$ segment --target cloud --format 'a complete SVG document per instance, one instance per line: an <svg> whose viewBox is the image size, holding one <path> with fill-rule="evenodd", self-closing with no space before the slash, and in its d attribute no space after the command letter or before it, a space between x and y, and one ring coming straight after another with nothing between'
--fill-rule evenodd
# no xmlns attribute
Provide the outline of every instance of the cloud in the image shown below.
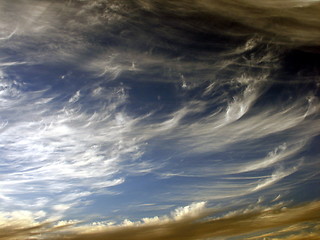
<svg viewBox="0 0 320 240"><path fill-rule="evenodd" d="M131 222L132 224L105 226L98 224L83 226L74 226L76 222L54 225L39 223L29 227L28 224L18 226L13 224L1 228L7 232L2 234L1 239L5 240L32 237L36 239L55 239L107 239L153 239L159 240L164 239L189 239L187 240L221 237L228 239L233 236L243 237L247 239L263 239L263 237L269 237L282 236L282 239L302 239L303 234L307 232L307 235L314 239L319 236L319 225L316 220L319 220L320 205L318 201L296 206L288 207L281 206L265 207L258 207L250 209L243 209L217 217L213 217L218 211L210 209L203 209L203 204L198 203L191 207L182 208L185 214L174 214L180 218L166 218L156 217L151 221L145 221L138 223ZM176 212L181 213L181 209Z"/></svg>
<svg viewBox="0 0 320 240"><path fill-rule="evenodd" d="M268 105L257 111L254 104L263 92L268 75L263 75L258 79L243 75L239 78L232 79L230 87L238 87L239 92L233 96L224 96L220 101L220 109L209 110L212 103L193 99L184 103L176 110L163 115L152 113L141 116L129 115L122 107L131 99L125 86L108 88L98 81L92 86L86 86L71 93L61 102L56 101L63 93L56 95L49 89L25 92L20 89L24 86L9 81L8 76L4 76L3 87L1 94L3 127L0 137L3 145L2 154L6 160L1 163L6 168L5 177L1 191L2 199L12 199L27 191L32 194L41 193L45 188L48 193L58 193L56 200L64 202L95 194L98 190L122 184L125 180L125 174L133 175L154 172L160 176L183 177L200 177L218 176L222 180L228 174L251 172L273 167L277 164L282 163L287 174L266 174L258 178L249 180L241 187L229 182L211 186L209 193L201 196L207 199L237 196L254 191L273 184L288 175L292 166L286 166L286 160L293 158L302 150L307 142L319 132L318 119L314 118L320 106L315 96L296 100L280 106ZM209 164L184 164L170 170L172 174L168 173L168 165L172 162L159 162L147 159L140 159L146 151L146 143L154 141L160 150L163 145L172 149L181 156L219 152L231 148L235 151L241 151L240 146L244 143L245 149L258 151L266 155L260 158L252 157L236 164L227 162ZM290 137L281 142L275 142L273 148L268 147L264 150L264 143L261 139L287 131ZM247 145L246 141L256 141L256 143ZM170 145L161 144L167 141L173 141ZM190 124L189 117L197 119ZM79 195L80 190L89 194ZM208 185L204 184L202 189L207 189ZM87 103L94 107L87 108ZM291 163L298 164L297 160Z"/></svg>
<svg viewBox="0 0 320 240"><path fill-rule="evenodd" d="M316 164L307 159L307 165L303 164L299 155L320 131L318 114L320 107L316 89L287 100L265 102L264 95L273 84L286 82L275 73L282 65L283 52L296 45L318 45L320 37L318 26L319 1L266 1L259 3L249 0L229 1L147 1L141 0L134 3L127 1L41 1L2 3L0 47L6 50L0 64L1 71L0 96L0 152L3 159L0 164L2 179L0 185L0 196L2 208L39 209L66 211L81 204L82 199L102 193L113 194L106 189L126 183L127 177L152 173L154 178L161 177L192 180L190 184L177 183L172 199L205 200L221 199L241 196L269 188L282 179ZM136 88L143 84L156 82L161 84L170 83L175 92L174 106L167 109L160 95L154 97L158 99L156 107L147 108L140 116L130 108ZM41 79L38 90L34 90L28 75L18 71L26 66L30 69L38 64L68 65L63 69L69 72L59 76L37 75ZM203 33L212 34L213 38L228 37L237 38L236 42L193 41ZM85 75L84 80L74 74L74 70L86 71L94 75ZM305 80L297 76L294 81L301 84ZM195 14L200 19L198 23L193 22ZM291 81L284 86L290 92ZM147 18L141 22L142 11ZM63 85L60 90L54 89L59 84ZM315 168L310 170L310 175L315 174ZM316 82L312 75L310 82ZM221 152L227 153L221 158ZM200 180L195 184L195 178Z"/></svg>
<svg viewBox="0 0 320 240"><path fill-rule="evenodd" d="M170 216L166 215L162 216L157 216L150 218L147 217L142 219L142 221L133 222L127 219L123 220L122 226L141 226L146 224L146 225L150 224L151 225L156 224L158 225L168 223L174 221L178 221L186 219L192 219L201 215L206 212L206 202L195 202L191 204L184 207L180 207L171 212Z"/></svg>
<svg viewBox="0 0 320 240"><path fill-rule="evenodd" d="M100 93L90 94L95 92L95 86L89 90L88 95L84 96L78 91L62 102L55 100L61 96L50 92L50 88L37 91L27 91L25 87L14 82L10 82L9 76L4 74L0 95L2 130L0 135L1 141L1 154L3 158L1 163L2 177L0 195L6 206L37 207L45 208L51 202L57 202L56 205L74 203L83 197L94 194L103 189L121 184L125 181L124 176L119 176L119 172L127 159L134 160L142 154L141 143L130 136L135 119L127 115L124 111L118 110L127 99L125 90L101 88ZM87 101L96 104L94 108L86 108ZM142 171L146 168L141 165L138 171ZM47 197L54 192L56 197ZM23 200L19 197L28 193Z"/></svg>
<svg viewBox="0 0 320 240"><path fill-rule="evenodd" d="M248 237L248 239L261 239L261 240L266 238L275 239L285 239L283 240L291 239L295 240L310 239L315 239L319 238L319 226L320 225L316 224L314 226L306 224L297 224L286 227L278 231L254 236L255 237Z"/></svg>
<svg viewBox="0 0 320 240"><path fill-rule="evenodd" d="M102 26L106 21L110 25L113 18L119 19L120 14L108 13L99 15L97 11L105 1L92 1L89 3L81 1L57 2L49 0L40 2L36 1L32 1L27 3L19 0L13 3L2 3L1 23L0 28L6 32L6 36L0 38L0 46L11 50L11 54L4 55L9 58L13 58L14 55L19 58L23 58L29 64L36 64L51 63L56 64L63 63L71 63L77 61L87 53L86 49L90 48L94 52L94 47L84 35L85 32L89 33L93 32L94 26ZM110 9L114 8L109 4ZM105 15L104 19L101 15Z"/></svg>
<svg viewBox="0 0 320 240"><path fill-rule="evenodd" d="M7 40L11 38L13 35L14 37L14 33L15 34L17 29L16 29L13 31L8 35L0 38L0 42L2 40Z"/></svg>
<svg viewBox="0 0 320 240"><path fill-rule="evenodd" d="M287 107L282 110L274 106L266 109L260 109L259 113L246 118L245 120L241 120L234 123L229 124L230 118L228 115L228 110L219 114L214 113L202 121L188 126L177 134L181 136L182 142L192 150L201 152L205 151L209 151L213 149L220 149L237 142L246 140L257 139L284 131L293 129L297 126L297 130L295 133L298 137L305 135L308 139L308 136L313 137L318 133L317 120L311 122L308 120L304 121L309 114L311 115L317 112L309 112L309 103L303 103L303 99L298 101ZM305 129L299 127L308 122L314 126L312 130L305 132ZM239 112L241 115L241 105L246 103L237 103L237 106L230 105L229 108L237 107ZM234 117L236 121L238 116L235 113ZM319 106L317 103L317 109Z"/></svg>
<svg viewBox="0 0 320 240"><path fill-rule="evenodd" d="M284 44L303 45L318 45L320 37L319 26L320 23L317 14L320 6L317 0L306 1L300 0L294 1L290 0L276 1L272 0L268 1L260 2L248 0L230 1L221 0L217 1L203 0L195 2L189 1L166 1L164 2L158 1L151 3L147 1L141 0L140 5L149 11L157 13L161 9L165 12L184 17L192 16L199 12L205 13L207 17L211 17L216 21L216 25L226 23L222 21L232 21L235 25L230 25L229 28L224 30L224 34L228 33L231 35L245 34L255 32L259 32L273 38L276 42ZM204 31L211 32L209 22L206 26L202 26ZM219 29L214 29L214 31L219 31Z"/></svg>
<svg viewBox="0 0 320 240"><path fill-rule="evenodd" d="M296 155L298 152L302 150L305 145L305 142L297 142L297 144L289 146L285 143L282 144L275 148L273 151L269 152L265 158L256 160L253 162L249 162L239 166L234 167L234 170L232 170L232 167L227 167L228 171L232 172L233 173L238 173L254 171L263 169L274 165L291 157Z"/></svg>
<svg viewBox="0 0 320 240"><path fill-rule="evenodd" d="M199 215L203 212L205 208L206 202L197 202L185 207L177 208L172 214L173 218L176 220L178 220L190 217L195 217Z"/></svg>
<svg viewBox="0 0 320 240"><path fill-rule="evenodd" d="M271 177L266 179L266 180L260 182L257 186L252 189L252 191L257 191L270 186L276 182L293 173L297 171L298 168L296 167L293 168L285 171L277 170L273 173L272 173Z"/></svg>

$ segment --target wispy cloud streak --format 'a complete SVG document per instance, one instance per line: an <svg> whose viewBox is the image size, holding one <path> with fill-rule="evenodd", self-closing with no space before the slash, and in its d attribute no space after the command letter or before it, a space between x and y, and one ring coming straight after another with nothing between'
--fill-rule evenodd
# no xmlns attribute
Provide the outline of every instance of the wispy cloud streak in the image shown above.
<svg viewBox="0 0 320 240"><path fill-rule="evenodd" d="M49 90L22 92L16 84L10 84L7 79L1 92L1 119L3 123L1 133L1 151L2 159L1 163L2 173L1 188L0 192L5 205L12 205L44 207L50 202L74 204L74 200L97 192L102 189L124 183L124 178L117 175L123 161L129 158L133 160L141 155L140 143L133 138L128 137L135 120L126 115L126 113L118 110L127 98L123 89L113 90L112 91L100 89L99 93L91 88L91 96L84 98L79 91L68 100L56 106L55 98L59 96L45 97ZM87 101L104 102L93 111L89 112L80 110ZM22 194L27 194L31 197L14 201ZM49 199L46 194L57 193L54 199ZM103 98L101 94L108 94Z"/></svg>

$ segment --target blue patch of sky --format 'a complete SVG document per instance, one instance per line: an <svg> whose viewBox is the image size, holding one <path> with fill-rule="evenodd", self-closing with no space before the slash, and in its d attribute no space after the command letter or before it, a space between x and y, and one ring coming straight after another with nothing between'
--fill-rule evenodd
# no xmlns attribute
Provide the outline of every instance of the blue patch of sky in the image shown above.
<svg viewBox="0 0 320 240"><path fill-rule="evenodd" d="M166 199L165 195L169 194L168 189L171 183L166 183L166 181L160 180L153 174L144 174L146 175L134 176L128 176L125 182L120 185L108 188L112 193L112 191L119 194L111 194L95 195L87 198L93 200L94 204L86 206L84 214L97 214L105 216L117 216L121 219L129 218L131 220L139 220L144 217L148 217L158 215L163 215L168 213L168 209L172 209L177 204L174 202Z"/></svg>

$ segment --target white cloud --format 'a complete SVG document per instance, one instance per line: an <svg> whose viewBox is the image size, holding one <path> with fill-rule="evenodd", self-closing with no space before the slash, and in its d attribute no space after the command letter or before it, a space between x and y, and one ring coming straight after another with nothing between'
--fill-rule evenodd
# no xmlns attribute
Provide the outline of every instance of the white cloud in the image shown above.
<svg viewBox="0 0 320 240"><path fill-rule="evenodd" d="M258 185L251 190L252 191L254 192L265 188L270 186L282 179L297 171L298 169L298 167L293 167L293 168L285 170L278 169L273 173L272 173L271 177L259 182Z"/></svg>
<svg viewBox="0 0 320 240"><path fill-rule="evenodd" d="M247 161L245 164L237 164L240 165L236 167L235 166L233 171L231 165L227 170L233 173L237 173L253 171L260 170L274 165L291 157L295 156L298 152L302 150L306 143L305 141L298 141L294 144L288 145L285 143L282 144L277 147L272 151L268 153L266 157L252 162Z"/></svg>
<svg viewBox="0 0 320 240"><path fill-rule="evenodd" d="M95 112L91 113L84 111L80 111L81 106L87 102L71 101L62 103L60 108L55 105L54 98L48 99L44 97L47 91L27 92L20 91L15 85L4 83L4 87L0 96L0 101L4 107L0 110L3 121L3 127L0 135L1 143L1 154L3 158L1 164L3 170L0 193L3 200L8 199L14 205L20 205L26 207L28 202L30 207L34 206L45 207L44 202L32 203L28 199L40 194L48 205L56 201L65 202L76 201L84 196L88 196L102 189L124 183L124 177L115 177L122 168L122 164L128 159L133 160L140 157L143 152L140 148L141 143L130 136L135 119L116 109L126 100L125 92L110 91L104 90L107 94L104 99L102 97L97 101L104 101L103 105L96 105ZM22 200L17 198L22 194L29 194ZM57 194L48 200L47 195L53 193ZM143 170L143 165L141 165L139 171ZM82 194L78 194L81 188Z"/></svg>
<svg viewBox="0 0 320 240"><path fill-rule="evenodd" d="M247 140L259 139L279 132L293 130L294 134L293 139L300 137L308 139L316 135L319 130L319 124L317 120L309 120L305 118L315 113L315 111L310 112L310 103L303 100L299 100L286 107L280 106L271 106L270 108L260 109L259 113L247 117L243 120L236 121L242 114L242 104L247 105L244 103L239 103L235 106L232 106L233 110L232 117L234 120L229 123L228 112L222 112L214 113L208 117L185 127L178 127L182 130L180 131L173 132L173 136L176 136L182 144L186 146L186 151L203 152L220 149L224 149L229 145ZM308 130L303 127L304 123L313 125ZM319 104L315 103L312 108L317 109L319 108Z"/></svg>
<svg viewBox="0 0 320 240"><path fill-rule="evenodd" d="M13 35L14 37L15 32L16 34L17 29L15 29L15 30L11 32L11 33L6 36L2 37L0 37L0 41L2 40L6 40L10 39Z"/></svg>
<svg viewBox="0 0 320 240"><path fill-rule="evenodd" d="M206 207L206 202L194 202L189 205L183 207L179 207L172 211L170 215L156 216L148 218L149 217L143 218L139 221L130 221L129 219L125 219L122 223L122 226L138 226L146 224L148 225L161 224L165 224L174 221L188 220L191 218L196 218L200 216L208 210Z"/></svg>
<svg viewBox="0 0 320 240"><path fill-rule="evenodd" d="M59 205L54 205L53 204L52 209L58 212L64 212L70 208L72 206L65 204L57 204Z"/></svg>
<svg viewBox="0 0 320 240"><path fill-rule="evenodd" d="M68 102L70 103L74 103L78 101L80 97L80 91L77 91L69 100Z"/></svg>
<svg viewBox="0 0 320 240"><path fill-rule="evenodd" d="M192 203L192 204L187 206L178 208L171 214L174 220L179 220L191 217L196 217L198 216L205 211L206 207L206 202L195 202L197 203Z"/></svg>

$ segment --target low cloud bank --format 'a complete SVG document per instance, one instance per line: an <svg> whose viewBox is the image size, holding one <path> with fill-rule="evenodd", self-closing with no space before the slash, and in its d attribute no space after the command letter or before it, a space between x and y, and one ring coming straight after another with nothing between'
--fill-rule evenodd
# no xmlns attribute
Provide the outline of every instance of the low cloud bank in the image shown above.
<svg viewBox="0 0 320 240"><path fill-rule="evenodd" d="M270 207L254 207L250 209L242 209L228 213L221 217L214 217L218 210L205 208L205 203L195 203L189 206L177 209L169 216L152 218L154 221L147 221L131 222L131 224L123 224L111 226L95 224L83 226L78 226L73 222L66 222L54 225L53 223L31 223L27 226L28 222L14 222L12 218L10 224L5 224L3 218L0 227L0 240L25 239L53 239L58 240L62 239L77 240L87 239L96 240L104 239L129 240L142 240L146 239L161 240L169 240L182 239L186 240L203 239L218 237L232 237L237 236L246 239L289 239L318 239L320 236L320 201L316 201L288 208L281 205Z"/></svg>

